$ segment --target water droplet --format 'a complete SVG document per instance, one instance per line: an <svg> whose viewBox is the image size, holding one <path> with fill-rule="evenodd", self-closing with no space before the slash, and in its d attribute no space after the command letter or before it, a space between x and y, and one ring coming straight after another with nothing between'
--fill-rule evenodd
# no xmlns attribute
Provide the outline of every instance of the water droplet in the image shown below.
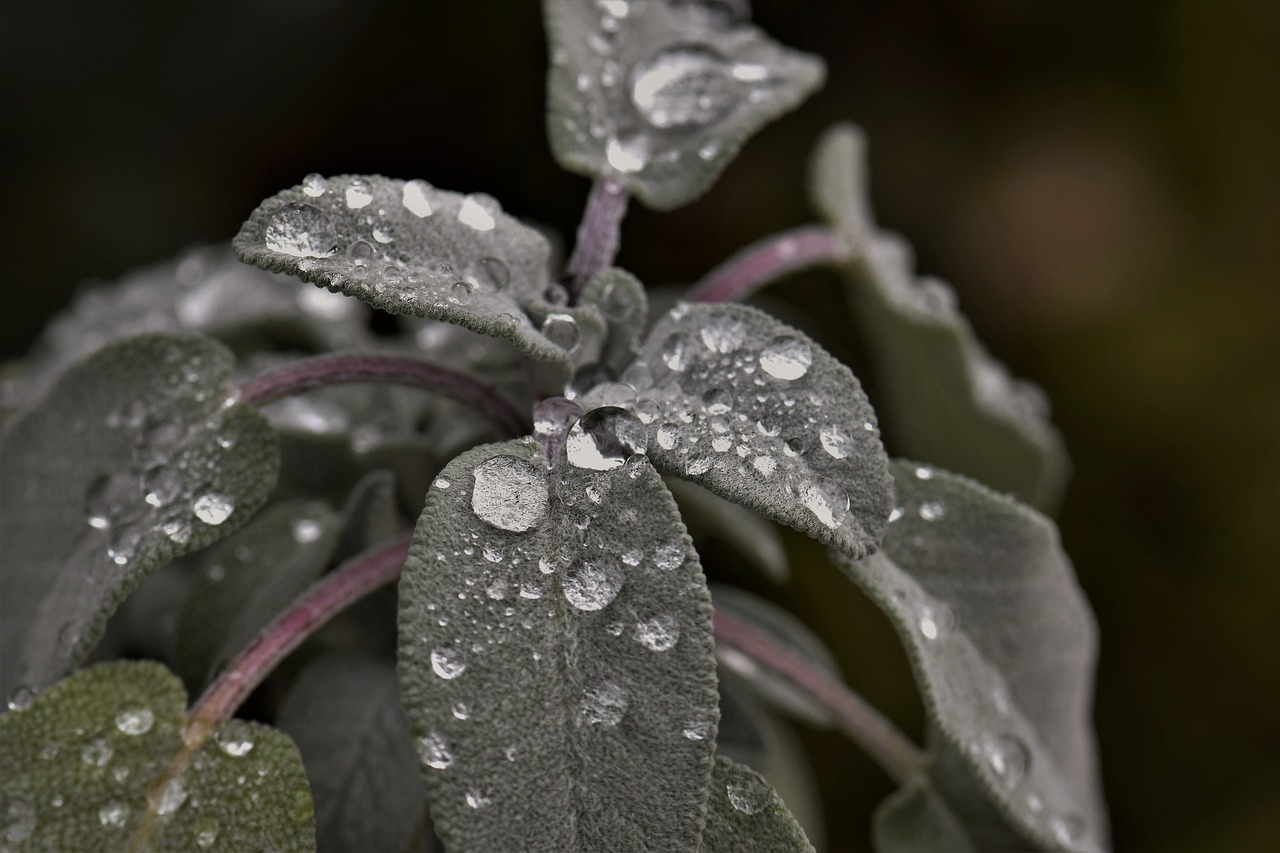
<svg viewBox="0 0 1280 853"><path fill-rule="evenodd" d="M474 484L471 506L478 518L495 527L512 532L524 532L530 529L546 515L548 504L546 473L524 459L506 455L494 457L477 466L474 472Z"/></svg>
<svg viewBox="0 0 1280 853"><path fill-rule="evenodd" d="M926 521L934 521L941 520L946 514L945 506L939 502L934 501L923 503L919 509L919 514L920 518Z"/></svg>
<svg viewBox="0 0 1280 853"><path fill-rule="evenodd" d="M609 728L617 726L625 715L629 705L629 695L626 689L612 681L603 681L585 689L579 709L578 718L579 725L599 725Z"/></svg>
<svg viewBox="0 0 1280 853"><path fill-rule="evenodd" d="M176 811L187 800L187 793L181 776L173 776L156 792L148 792L148 800L151 808L157 815L168 815Z"/></svg>
<svg viewBox="0 0 1280 853"><path fill-rule="evenodd" d="M233 499L226 495L218 493L208 493L197 498L192 505L192 509L196 517L207 524L218 526L227 520L234 510L235 505Z"/></svg>
<svg viewBox="0 0 1280 853"><path fill-rule="evenodd" d="M165 465L158 465L146 471L143 476L142 487L145 494L145 499L148 504L155 507L162 507L167 505L177 498L181 490L182 480L180 473L176 468Z"/></svg>
<svg viewBox="0 0 1280 853"><path fill-rule="evenodd" d="M579 468L601 471L622 467L631 455L647 453L648 445L647 431L642 421L628 410L612 406L606 406L592 410L581 416L569 431L566 442L566 454L570 464Z"/></svg>
<svg viewBox="0 0 1280 853"><path fill-rule="evenodd" d="M405 183L402 192L402 202L405 208L422 219L433 214L433 210L427 195L430 188L423 180L410 180Z"/></svg>
<svg viewBox="0 0 1280 853"><path fill-rule="evenodd" d="M443 679L451 680L461 675L467 669L467 664L456 650L432 650L430 657L432 668L436 675Z"/></svg>
<svg viewBox="0 0 1280 853"><path fill-rule="evenodd" d="M122 828L126 825L129 814L129 809L127 805L117 802L112 802L100 808L98 812L99 821L104 827L115 828Z"/></svg>
<svg viewBox="0 0 1280 853"><path fill-rule="evenodd" d="M902 507L894 507L888 518L888 523L894 523L901 519L905 513Z"/></svg>
<svg viewBox="0 0 1280 853"><path fill-rule="evenodd" d="M793 336L781 336L772 340L762 351L759 357L759 363L762 370L769 375L782 380L792 381L804 376L812 364L812 350L807 343Z"/></svg>
<svg viewBox="0 0 1280 853"><path fill-rule="evenodd" d="M608 320L614 323L619 323L625 320L631 315L635 308L629 288L619 281L612 281L605 287L598 304Z"/></svg>
<svg viewBox="0 0 1280 853"><path fill-rule="evenodd" d="M218 837L220 827L218 821L211 817L202 817L194 824L194 840L198 848L207 849L215 843Z"/></svg>
<svg viewBox="0 0 1280 853"><path fill-rule="evenodd" d="M126 735L137 736L147 733L152 727L155 721L154 712L148 707L129 708L119 713L115 718L115 724L118 730Z"/></svg>
<svg viewBox="0 0 1280 853"><path fill-rule="evenodd" d="M323 528L320 523L312 519L303 518L295 520L291 526L293 538L300 544L305 544L313 542L320 538L323 533Z"/></svg>
<svg viewBox="0 0 1280 853"><path fill-rule="evenodd" d="M113 534L107 549L108 558L117 565L125 565L135 556L143 538L143 530L140 526L133 524L127 524L118 528Z"/></svg>
<svg viewBox="0 0 1280 853"><path fill-rule="evenodd" d="M483 555L486 560L493 563L500 563L505 558L502 549L487 545L482 550Z"/></svg>
<svg viewBox="0 0 1280 853"><path fill-rule="evenodd" d="M926 640L935 640L944 635L954 625L954 616L951 610L944 605L935 607L929 604L923 604L920 609L917 624L921 634Z"/></svg>
<svg viewBox="0 0 1280 853"><path fill-rule="evenodd" d="M461 305L467 305L472 301L473 289L469 283L460 279L453 282L449 294L448 301L454 304Z"/></svg>
<svg viewBox="0 0 1280 853"><path fill-rule="evenodd" d="M349 263L356 267L367 267L373 263L377 256L377 252L370 242L363 240L354 240L348 247L346 255Z"/></svg>
<svg viewBox="0 0 1280 853"><path fill-rule="evenodd" d="M7 707L12 711L23 711L29 708L34 702L36 698L36 692L28 686L19 684L10 692L7 698Z"/></svg>
<svg viewBox="0 0 1280 853"><path fill-rule="evenodd" d="M634 68L630 89L631 100L644 120L654 127L661 129L704 126L717 120L727 113L740 98L740 92L727 63L717 54L703 48L682 46L667 50Z"/></svg>
<svg viewBox="0 0 1280 853"><path fill-rule="evenodd" d="M697 476L705 473L713 467L713 460L708 456L692 456L687 460L686 467L686 474L689 476Z"/></svg>
<svg viewBox="0 0 1280 853"><path fill-rule="evenodd" d="M264 242L271 251L296 257L327 258L337 251L338 234L335 226L327 215L312 205L300 201L284 205L271 214L264 232Z"/></svg>
<svg viewBox="0 0 1280 853"><path fill-rule="evenodd" d="M678 622L673 616L664 614L655 616L636 624L635 639L650 650L659 652L668 650L676 645L680 634Z"/></svg>
<svg viewBox="0 0 1280 853"><path fill-rule="evenodd" d="M448 744L442 735L433 732L419 739L417 746L420 760L428 766L435 769L447 769L453 762L453 754Z"/></svg>
<svg viewBox="0 0 1280 853"><path fill-rule="evenodd" d="M769 793L765 786L753 776L745 776L735 782L731 782L726 785L726 793L729 801L733 808L740 812L750 815L757 813L768 804Z"/></svg>
<svg viewBox="0 0 1280 853"><path fill-rule="evenodd" d="M349 209L362 209L371 203L373 199L372 190L368 182L358 178L352 182L345 191L345 202Z"/></svg>
<svg viewBox="0 0 1280 853"><path fill-rule="evenodd" d="M630 174L641 171L647 164L649 156L649 141L647 137L641 134L633 134L622 137L611 137L606 144L605 156L608 163L617 173Z"/></svg>
<svg viewBox="0 0 1280 853"><path fill-rule="evenodd" d="M536 600L541 599L544 593L542 585L534 582L522 583L518 594L520 598L528 600Z"/></svg>
<svg viewBox="0 0 1280 853"><path fill-rule="evenodd" d="M847 494L839 484L827 478L820 477L814 478L803 477L794 485L797 499L826 527L833 530L839 527L845 520L849 507L849 499Z"/></svg>
<svg viewBox="0 0 1280 853"><path fill-rule="evenodd" d="M479 809L487 806L492 803L492 798L478 789L473 789L466 792L465 799L467 806L473 809Z"/></svg>
<svg viewBox="0 0 1280 853"><path fill-rule="evenodd" d="M485 281L493 290L498 291L504 289L510 281L510 269L504 261L495 257L487 256L479 259L478 263Z"/></svg>
<svg viewBox="0 0 1280 853"><path fill-rule="evenodd" d="M464 198L457 215L458 221L480 231L490 231L496 227L496 221L494 217L477 196L470 195Z"/></svg>
<svg viewBox="0 0 1280 853"><path fill-rule="evenodd" d="M1083 837L1085 829L1085 822L1080 816L1072 813L1064 813L1050 817L1048 823L1049 831L1057 842L1064 845L1072 845Z"/></svg>
<svg viewBox="0 0 1280 853"><path fill-rule="evenodd" d="M99 738L85 745L81 751L82 762L91 766L100 767L105 766L110 760L114 754L112 748L105 739Z"/></svg>
<svg viewBox="0 0 1280 853"><path fill-rule="evenodd" d="M730 320L719 320L703 327L698 331L703 343L708 350L718 354L727 354L737 351L742 345L746 337L746 328L744 324L738 321Z"/></svg>
<svg viewBox="0 0 1280 853"><path fill-rule="evenodd" d="M683 729L683 734L685 738L695 741L700 741L704 740L709 736L711 727L711 720L699 717L695 717L686 722Z"/></svg>
<svg viewBox="0 0 1280 853"><path fill-rule="evenodd" d="M711 388L703 394L703 402L707 412L712 415L721 415L731 410L734 402L733 396L729 391L719 388Z"/></svg>
<svg viewBox="0 0 1280 853"><path fill-rule="evenodd" d="M394 241L394 230L389 224L382 224L372 228L372 235L375 241L381 244L386 244Z"/></svg>
<svg viewBox="0 0 1280 853"><path fill-rule="evenodd" d="M698 155L702 160L711 160L719 153L720 147L718 143L712 141L699 148Z"/></svg>
<svg viewBox="0 0 1280 853"><path fill-rule="evenodd" d="M982 755L994 773L1009 790L1015 788L1026 778L1031 762L1031 754L1025 743L1017 737L1010 735L993 736L989 734L984 736L981 748Z"/></svg>
<svg viewBox="0 0 1280 853"><path fill-rule="evenodd" d="M317 173L310 173L303 178L302 185L303 192L308 196L314 198L323 195L327 188L327 182L325 178Z"/></svg>
<svg viewBox="0 0 1280 853"><path fill-rule="evenodd" d="M465 703L460 702L453 704L451 711L455 718L461 720L467 720L470 716L470 709Z"/></svg>
<svg viewBox="0 0 1280 853"><path fill-rule="evenodd" d="M671 571L677 569L684 563L686 555L684 544L677 542L661 544L655 548L653 559L656 566L665 571Z"/></svg>
<svg viewBox="0 0 1280 853"><path fill-rule="evenodd" d="M773 457L767 456L756 456L752 461L752 467L758 472L766 477L772 476L777 467L777 462Z"/></svg>
<svg viewBox="0 0 1280 853"><path fill-rule="evenodd" d="M629 549L622 554L621 558L623 563L629 566L638 566L643 558L643 552L638 549Z"/></svg>
<svg viewBox="0 0 1280 853"><path fill-rule="evenodd" d="M841 459L848 457L854 446L852 436L839 425L833 424L820 429L820 442L825 451L834 458Z"/></svg>
<svg viewBox="0 0 1280 853"><path fill-rule="evenodd" d="M1028 810L1033 814L1039 815L1043 810L1043 801L1041 797L1034 793L1029 793L1025 800Z"/></svg>
<svg viewBox="0 0 1280 853"><path fill-rule="evenodd" d="M219 730L215 737L217 743L222 752L229 756L238 758L247 755L255 746L254 741L243 731L243 727L239 726L234 727L229 726Z"/></svg>
<svg viewBox="0 0 1280 853"><path fill-rule="evenodd" d="M920 466L915 469L914 473L917 478L923 480L930 480L934 475L933 470L927 467Z"/></svg>
<svg viewBox="0 0 1280 853"><path fill-rule="evenodd" d="M691 363L693 356L693 348L688 337L682 333L673 333L664 340L661 356L663 361L669 369L678 372L685 370Z"/></svg>
<svg viewBox="0 0 1280 853"><path fill-rule="evenodd" d="M96 529L107 529L114 519L134 500L136 485L133 477L125 474L102 475L95 479L86 493L85 508L88 524Z"/></svg>
<svg viewBox="0 0 1280 853"><path fill-rule="evenodd" d="M549 314L544 321L541 328L541 333L556 346L571 354L578 349L580 339L580 332L577 322L572 316L565 314Z"/></svg>
<svg viewBox="0 0 1280 853"><path fill-rule="evenodd" d="M659 446L664 449L672 451L678 442L680 433L680 429L677 425L668 423L661 426L656 433L656 439Z"/></svg>
<svg viewBox="0 0 1280 853"><path fill-rule="evenodd" d="M188 521L177 519L165 522L161 526L161 531L173 542L179 545L186 545L190 540L192 529Z"/></svg>
<svg viewBox="0 0 1280 853"><path fill-rule="evenodd" d="M563 581L563 593L566 600L575 608L585 611L598 611L609 605L623 587L624 577L621 570L616 566L601 560L588 560L574 567L567 572Z"/></svg>

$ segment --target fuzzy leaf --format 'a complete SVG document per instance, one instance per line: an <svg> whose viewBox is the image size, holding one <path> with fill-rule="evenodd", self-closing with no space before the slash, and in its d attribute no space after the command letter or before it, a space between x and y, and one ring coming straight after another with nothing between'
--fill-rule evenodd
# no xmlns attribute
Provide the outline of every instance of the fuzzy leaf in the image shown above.
<svg viewBox="0 0 1280 853"><path fill-rule="evenodd" d="M643 457L601 471L577 467L560 454L550 469L538 444L528 440L477 447L447 465L428 495L400 584L400 678L438 833L448 846L466 850L694 850L702 824L718 714L710 600L695 554L668 491Z"/></svg>
<svg viewBox="0 0 1280 853"><path fill-rule="evenodd" d="M722 756L717 756L712 777L706 826L703 833L701 850L705 853L742 853L746 851L769 851L773 853L788 851L814 851L801 828L777 794L759 774Z"/></svg>
<svg viewBox="0 0 1280 853"><path fill-rule="evenodd" d="M506 340L530 357L568 365L571 356L536 328L552 309L572 314L579 325L603 326L592 308L558 309L548 303L544 294L550 282L548 242L542 236L502 211L496 199L482 194L463 195L434 188L422 180L405 181L376 176L344 175L326 179L315 178L274 195L258 205L232 242L241 260L270 271L282 272L359 299L385 311L447 321L481 333ZM592 346L585 346L581 357L589 357Z"/></svg>
<svg viewBox="0 0 1280 853"><path fill-rule="evenodd" d="M833 558L888 614L906 645L930 720L934 782L977 846L1100 849L1107 841L1106 817L1097 776L1095 745L1090 723L1097 628L1051 522L1037 512L964 478L912 463L894 463L899 506L878 554L856 562L833 552Z"/></svg>
<svg viewBox="0 0 1280 853"><path fill-rule="evenodd" d="M243 529L195 557L196 579L181 614L174 667L194 693L208 684L220 669L299 596L322 574L334 551L339 533L337 514L324 503L315 501L294 501L271 505Z"/></svg>
<svg viewBox="0 0 1280 853"><path fill-rule="evenodd" d="M659 321L650 333L624 387L631 398L613 397L613 388L596 389L586 396L583 406L626 405L644 424L646 451L658 470L690 480L725 498L857 556L874 550L883 532L891 506L893 492L874 414L853 374L809 338L752 307L723 304L680 304Z"/></svg>
<svg viewBox="0 0 1280 853"><path fill-rule="evenodd" d="M5 815L4 850L118 850L129 849L233 851L267 849L286 851L314 850L313 805L298 752L286 736L263 725L233 719L193 754L184 771L165 780L166 771L184 749L182 737L186 699L180 681L158 663L129 661L96 665L49 689L29 707L0 719L0 807Z"/></svg>
<svg viewBox="0 0 1280 853"><path fill-rule="evenodd" d="M543 0L552 63L548 75L548 128L553 154L564 169L591 177L611 173L647 206L661 211L679 207L706 191L753 133L800 103L822 84L826 69L819 58L782 47L748 24L715 20L691 3L657 2L586 3Z"/></svg>
<svg viewBox="0 0 1280 853"><path fill-rule="evenodd" d="M700 486L674 477L664 479L680 506L682 517L689 528L696 546L708 540L720 540L731 547L738 557L775 583L784 584L791 574L786 549L779 529L750 510L719 497Z"/></svg>
<svg viewBox="0 0 1280 853"><path fill-rule="evenodd" d="M1012 492L1042 509L1056 508L1070 467L1060 436L1050 422L1047 401L1038 387L1010 376L1006 368L986 352L958 307L951 287L933 278L916 278L910 247L898 236L876 228L867 196L864 162L865 140L857 127L845 124L830 129L818 145L811 167L811 194L816 208L848 239L854 253L842 269L848 281L853 321L870 348L880 388L876 405L888 426L886 434L897 452L972 476L998 490Z"/></svg>
<svg viewBox="0 0 1280 853"><path fill-rule="evenodd" d="M873 838L877 853L932 853L937 850L952 853L974 853L975 849L957 818L938 794L922 781L909 784L884 801L877 810L873 819Z"/></svg>
<svg viewBox="0 0 1280 853"><path fill-rule="evenodd" d="M402 708L394 665L370 658L333 656L320 659L304 669L281 707L277 726L297 743L315 798L318 849L323 853L405 850L426 813L426 796L419 773L409 726Z"/></svg>
<svg viewBox="0 0 1280 853"><path fill-rule="evenodd" d="M13 420L0 443L0 469L3 473L3 509L0 520L0 685L5 694L19 684L39 690L71 670L99 640L108 616L143 578L174 557L204 546L240 527L264 502L277 477L278 457L274 434L259 412L247 405L227 405L232 356L224 347L211 339L146 335L111 344L68 370L38 404Z"/></svg>
<svg viewBox="0 0 1280 853"><path fill-rule="evenodd" d="M648 320L648 300L644 287L634 276L622 269L608 268L594 276L583 290L581 304L596 306L608 325L608 335L602 355L602 362L616 374L621 374L635 358L639 342L646 328Z"/></svg>

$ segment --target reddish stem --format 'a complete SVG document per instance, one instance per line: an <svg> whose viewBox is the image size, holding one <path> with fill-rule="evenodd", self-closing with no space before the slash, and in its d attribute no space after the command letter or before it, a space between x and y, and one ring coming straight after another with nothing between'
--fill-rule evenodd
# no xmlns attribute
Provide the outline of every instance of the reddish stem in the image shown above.
<svg viewBox="0 0 1280 853"><path fill-rule="evenodd" d="M615 175L605 174L593 182L581 223L578 227L574 251L566 266L570 304L577 304L582 290L589 280L612 263L620 244L620 225L627 209L629 194Z"/></svg>
<svg viewBox="0 0 1280 853"><path fill-rule="evenodd" d="M191 750L228 720L248 696L283 659L330 619L369 593L397 578L407 557L411 534L407 533L376 548L359 555L323 577L264 629L205 692L189 712L184 739Z"/></svg>
<svg viewBox="0 0 1280 853"><path fill-rule="evenodd" d="M474 406L512 437L527 435L530 429L529 419L493 386L465 373L416 359L387 354L359 353L338 353L302 359L268 371L248 381L241 389L241 400L260 406L282 398L329 385L358 382L394 383L433 391Z"/></svg>
<svg viewBox="0 0 1280 853"><path fill-rule="evenodd" d="M876 709L836 678L806 662L748 623L722 610L716 610L713 617L716 642L732 647L791 683L829 710L845 732L898 783L903 784L924 774L927 761L921 750Z"/></svg>
<svg viewBox="0 0 1280 853"><path fill-rule="evenodd" d="M747 298L774 281L805 268L847 260L850 254L847 245L836 231L825 225L809 225L778 233L743 249L710 271L684 297L687 301L714 302L736 301Z"/></svg>

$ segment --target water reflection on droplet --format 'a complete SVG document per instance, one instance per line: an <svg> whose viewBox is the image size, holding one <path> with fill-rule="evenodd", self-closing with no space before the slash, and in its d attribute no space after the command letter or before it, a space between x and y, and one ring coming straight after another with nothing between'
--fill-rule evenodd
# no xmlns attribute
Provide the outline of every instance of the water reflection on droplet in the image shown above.
<svg viewBox="0 0 1280 853"><path fill-rule="evenodd" d="M500 529L516 532L528 531L546 515L548 504L546 474L527 460L512 456L503 455L494 457L477 466L474 472L474 486L472 494L472 509L481 520Z"/></svg>
<svg viewBox="0 0 1280 853"><path fill-rule="evenodd" d="M566 442L566 454L570 464L579 468L602 471L622 467L630 456L648 452L648 432L639 418L628 410L613 406L606 406L589 411L580 418L569 431Z"/></svg>
<svg viewBox="0 0 1280 853"><path fill-rule="evenodd" d="M267 222L263 237L266 247L272 251L296 257L322 258L329 257L337 251L338 234L334 225L327 215L312 205L302 202L293 202L285 205L273 212Z"/></svg>
<svg viewBox="0 0 1280 853"><path fill-rule="evenodd" d="M792 381L803 377L812 364L812 351L809 345L800 339L793 336L779 336L766 345L759 356L759 363L762 370L769 375L782 380Z"/></svg>

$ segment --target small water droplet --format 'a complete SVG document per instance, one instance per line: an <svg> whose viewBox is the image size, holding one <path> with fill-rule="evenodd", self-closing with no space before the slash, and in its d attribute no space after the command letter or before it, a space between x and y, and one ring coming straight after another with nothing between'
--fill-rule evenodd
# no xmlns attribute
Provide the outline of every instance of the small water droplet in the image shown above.
<svg viewBox="0 0 1280 853"><path fill-rule="evenodd" d="M95 479L86 493L85 510L88 524L95 529L106 530L114 520L134 499L136 487L133 477L125 474L102 475Z"/></svg>
<svg viewBox="0 0 1280 853"><path fill-rule="evenodd" d="M740 98L740 90L725 60L717 54L704 48L682 46L669 49L635 67L631 81L630 96L633 104L643 119L652 126L660 129L698 127L708 125L725 115Z"/></svg>
<svg viewBox="0 0 1280 853"><path fill-rule="evenodd" d="M240 726L227 726L220 730L215 737L217 743L221 751L229 756L238 758L247 755L255 746L254 742Z"/></svg>
<svg viewBox="0 0 1280 853"><path fill-rule="evenodd" d="M427 196L430 186L421 180L410 180L405 183L402 192L402 202L405 208L418 217L424 218L433 214L432 206Z"/></svg>
<svg viewBox="0 0 1280 853"><path fill-rule="evenodd" d="M556 346L571 354L578 349L580 339L580 331L576 320L568 314L549 314L544 321L541 328L541 333Z"/></svg>
<svg viewBox="0 0 1280 853"><path fill-rule="evenodd" d="M923 480L929 480L935 475L931 468L921 466L915 469L914 473L917 478Z"/></svg>
<svg viewBox="0 0 1280 853"><path fill-rule="evenodd" d="M650 650L659 652L666 651L674 647L678 640L680 632L677 620L671 615L661 614L637 623L634 636L637 641Z"/></svg>
<svg viewBox="0 0 1280 853"><path fill-rule="evenodd" d="M11 690L7 698L7 707L12 711L23 711L29 708L34 702L36 698L36 692L28 686L20 684Z"/></svg>
<svg viewBox="0 0 1280 853"><path fill-rule="evenodd" d="M431 652L430 659L432 668L436 675L443 679L451 680L461 675L466 670L467 665L458 652L454 650L439 649Z"/></svg>
<svg viewBox="0 0 1280 853"><path fill-rule="evenodd" d="M202 817L194 824L194 841L199 849L208 849L215 843L218 837L220 827L218 821L211 817Z"/></svg>
<svg viewBox="0 0 1280 853"><path fill-rule="evenodd" d="M762 370L769 375L782 380L791 381L798 379L805 375L812 364L812 351L809 345L800 339L793 336L779 336L766 345L759 357L759 363Z"/></svg>
<svg viewBox="0 0 1280 853"><path fill-rule="evenodd" d="M677 542L661 544L655 548L653 559L656 566L665 571L671 571L677 569L684 563L686 555L684 544Z"/></svg>
<svg viewBox="0 0 1280 853"><path fill-rule="evenodd" d="M181 776L173 776L156 792L148 792L149 807L158 815L167 815L177 811L187 799L187 793Z"/></svg>
<svg viewBox="0 0 1280 853"><path fill-rule="evenodd" d="M372 228L372 236L377 243L386 244L394 241L394 230L389 224L381 224Z"/></svg>
<svg viewBox="0 0 1280 853"><path fill-rule="evenodd" d="M668 336L663 343L661 356L664 363L673 371L679 372L685 370L693 360L693 347L687 335L677 332Z"/></svg>
<svg viewBox="0 0 1280 853"><path fill-rule="evenodd" d="M303 178L302 185L303 192L308 196L314 198L319 197L324 194L327 188L327 182L325 178L317 173L310 173Z"/></svg>
<svg viewBox="0 0 1280 853"><path fill-rule="evenodd" d="M1025 743L1020 739L1012 735L1001 735L997 736L988 734L983 738L981 752L987 763L995 774L1008 789L1016 788L1027 776L1031 763L1031 754Z"/></svg>
<svg viewBox="0 0 1280 853"><path fill-rule="evenodd" d="M137 736L147 733L152 727L155 721L154 712L148 707L143 706L124 710L115 716L115 724L118 730L126 735Z"/></svg>
<svg viewBox="0 0 1280 853"><path fill-rule="evenodd" d="M444 737L438 733L432 732L418 740L417 749L420 760L428 766L435 769L447 769L454 761L452 751Z"/></svg>
<svg viewBox="0 0 1280 853"><path fill-rule="evenodd" d="M658 430L656 434L656 439L659 446L666 450L672 450L678 442L680 432L680 428L674 424L667 423L662 425Z"/></svg>
<svg viewBox="0 0 1280 853"><path fill-rule="evenodd" d="M469 195L464 198L457 215L458 221L480 231L490 231L496 227L496 221L493 215L476 195Z"/></svg>
<svg viewBox="0 0 1280 853"><path fill-rule="evenodd" d="M563 593L566 600L575 608L585 611L598 611L609 605L618 594L623 585L624 577L621 570L616 566L601 560L589 560L575 566L566 573L563 582Z"/></svg>
<svg viewBox="0 0 1280 853"><path fill-rule="evenodd" d="M126 825L129 814L129 809L127 805L117 802L112 802L100 808L98 812L98 817L102 826L110 828L122 828Z"/></svg>
<svg viewBox="0 0 1280 853"><path fill-rule="evenodd" d="M161 526L161 531L173 542L179 545L186 545L190 540L192 531L191 526L187 521L178 519L165 522Z"/></svg>
<svg viewBox="0 0 1280 853"><path fill-rule="evenodd" d="M826 527L833 530L841 526L847 515L849 507L849 497L840 485L834 481L823 477L810 478L802 476L795 485L795 490L798 500Z"/></svg>
<svg viewBox="0 0 1280 853"><path fill-rule="evenodd" d="M264 231L264 243L272 251L296 257L325 258L332 256L337 250L338 234L332 220L324 213L312 205L302 202L295 202L284 205L271 214Z"/></svg>
<svg viewBox="0 0 1280 853"><path fill-rule="evenodd" d="M495 291L504 289L510 281L510 269L504 261L496 257L488 256L479 259L478 264L483 275L485 282Z"/></svg>
<svg viewBox="0 0 1280 853"><path fill-rule="evenodd" d="M925 604L920 607L917 623L921 635L927 640L935 640L944 635L954 625L954 616L951 610L944 605L936 606Z"/></svg>
<svg viewBox="0 0 1280 853"><path fill-rule="evenodd" d="M481 520L500 529L516 532L524 532L530 529L546 515L548 504L546 474L524 459L506 455L494 457L477 466L474 472L474 485L471 504L474 512Z"/></svg>
<svg viewBox="0 0 1280 853"><path fill-rule="evenodd" d="M630 456L648 452L647 430L639 418L628 410L612 406L606 406L592 410L581 416L569 431L566 442L566 455L570 464L579 468L601 471L622 467Z"/></svg>
<svg viewBox="0 0 1280 853"><path fill-rule="evenodd" d="M479 789L473 789L466 792L465 799L467 806L473 809L480 809L492 804L492 798Z"/></svg>
<svg viewBox="0 0 1280 853"><path fill-rule="evenodd" d="M304 518L295 520L291 526L292 533L294 540L300 544L305 544L313 542L319 539L323 533L323 528L321 524L313 519Z"/></svg>
<svg viewBox="0 0 1280 853"><path fill-rule="evenodd" d="M611 681L602 681L585 689L578 713L578 725L599 725L609 728L616 727L622 720L629 706L629 693L625 688Z"/></svg>
<svg viewBox="0 0 1280 853"><path fill-rule="evenodd" d="M192 505L192 509L196 518L205 523L215 526L220 525L228 519L234 510L235 504L233 499L226 495L218 493L207 493L197 498Z"/></svg>
<svg viewBox="0 0 1280 853"><path fill-rule="evenodd" d="M1065 845L1071 845L1081 840L1085 831L1085 822L1080 816L1073 813L1064 813L1051 816L1048 821L1048 826L1051 834L1058 843Z"/></svg>
<svg viewBox="0 0 1280 853"><path fill-rule="evenodd" d="M103 737L87 743L81 750L81 757L83 762L91 766L100 767L105 766L110 760L114 753L112 748Z"/></svg>
<svg viewBox="0 0 1280 853"><path fill-rule="evenodd" d="M111 538L107 551L108 558L117 565L126 565L136 554L139 546L143 539L143 530L139 525L127 524L116 529Z"/></svg>
<svg viewBox="0 0 1280 853"><path fill-rule="evenodd" d="M733 808L738 811L748 815L756 814L767 805L769 792L760 781L753 776L745 776L741 779L726 784L726 795Z"/></svg>
<svg viewBox="0 0 1280 853"><path fill-rule="evenodd" d="M704 393L703 402L707 412L712 415L721 415L731 410L734 402L733 396L729 391L719 388L711 388Z"/></svg>
<svg viewBox="0 0 1280 853"><path fill-rule="evenodd" d="M686 474L689 476L698 476L707 472L713 467L713 460L708 456L696 455L691 457L687 460L686 467Z"/></svg>
<svg viewBox="0 0 1280 853"><path fill-rule="evenodd" d="M632 134L621 137L611 137L606 144L605 156L608 163L617 173L630 174L641 171L647 164L649 157L649 139L642 134Z"/></svg>
<svg viewBox="0 0 1280 853"><path fill-rule="evenodd" d="M688 720L685 724L682 732L685 738L695 741L700 741L704 740L709 736L711 727L711 721L707 719L699 717L695 717Z"/></svg>
<svg viewBox="0 0 1280 853"><path fill-rule="evenodd" d="M345 202L349 209L362 209L371 203L373 199L372 189L368 182L361 179L355 179L348 187L345 192Z"/></svg>
<svg viewBox="0 0 1280 853"><path fill-rule="evenodd" d="M714 321L704 326L699 330L699 334L705 347L713 353L722 354L728 354L737 351L743 344L746 338L746 326L739 321L722 319L718 321Z"/></svg>
<svg viewBox="0 0 1280 853"><path fill-rule="evenodd" d="M629 549L622 554L621 558L623 563L629 566L638 566L643 558L643 552L638 549Z"/></svg>
<svg viewBox="0 0 1280 853"><path fill-rule="evenodd" d="M166 465L158 465L146 471L143 476L142 485L146 502L153 507L163 507L175 500L181 491L182 479L178 470L174 467Z"/></svg>
<svg viewBox="0 0 1280 853"><path fill-rule="evenodd" d="M460 279L454 281L450 289L448 301L454 304L461 305L466 305L471 302L473 294L473 288L469 283Z"/></svg>
<svg viewBox="0 0 1280 853"><path fill-rule="evenodd" d="M834 458L841 459L848 457L854 448L853 437L839 425L833 424L820 429L820 442L825 451Z"/></svg>
<svg viewBox="0 0 1280 853"><path fill-rule="evenodd" d="M608 320L614 323L619 323L627 319L633 312L635 308L629 288L619 281L612 281L605 287L598 304Z"/></svg>
<svg viewBox="0 0 1280 853"><path fill-rule="evenodd" d="M933 521L941 520L946 514L945 506L939 502L933 501L923 503L919 509L919 515L921 519L932 522Z"/></svg>
<svg viewBox="0 0 1280 853"><path fill-rule="evenodd" d="M451 711L455 718L461 720L467 720L470 716L471 710L465 703L460 702L453 704Z"/></svg>

